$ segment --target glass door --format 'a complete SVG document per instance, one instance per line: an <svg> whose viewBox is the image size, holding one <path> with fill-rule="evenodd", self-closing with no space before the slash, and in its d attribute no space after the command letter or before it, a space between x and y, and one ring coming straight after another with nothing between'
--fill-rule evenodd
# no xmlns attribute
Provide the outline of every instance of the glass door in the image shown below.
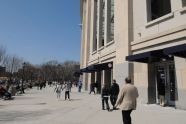
<svg viewBox="0 0 186 124"><path fill-rule="evenodd" d="M162 63L164 64L160 63L162 64L158 64L156 68L156 78L157 90L157 94L158 98L157 96L158 100L160 95L164 94L165 98L165 104L169 106L175 106L175 71L174 64L172 63Z"/></svg>

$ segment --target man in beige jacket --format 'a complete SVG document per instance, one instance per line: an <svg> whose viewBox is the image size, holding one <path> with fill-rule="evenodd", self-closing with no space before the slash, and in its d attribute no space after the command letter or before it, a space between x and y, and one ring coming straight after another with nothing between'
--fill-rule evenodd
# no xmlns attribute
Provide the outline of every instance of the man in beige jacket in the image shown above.
<svg viewBox="0 0 186 124"><path fill-rule="evenodd" d="M136 87L135 86L131 84L131 79L129 78L125 78L125 83L126 83L122 89L119 94L119 96L116 103L116 107L119 106L122 111L123 123L126 124L131 124L131 119L130 115L133 109L134 111L136 108L136 99L139 95L138 96L138 91Z"/></svg>

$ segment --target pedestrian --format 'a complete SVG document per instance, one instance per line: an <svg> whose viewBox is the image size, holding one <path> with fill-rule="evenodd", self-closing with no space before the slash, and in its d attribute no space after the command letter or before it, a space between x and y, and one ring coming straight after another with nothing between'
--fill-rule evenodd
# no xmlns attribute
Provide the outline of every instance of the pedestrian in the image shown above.
<svg viewBox="0 0 186 124"><path fill-rule="evenodd" d="M105 83L102 89L101 95L102 99L102 110L105 110L105 105L106 103L106 107L108 111L110 111L109 102L108 104L109 96L109 89L107 85Z"/></svg>
<svg viewBox="0 0 186 124"><path fill-rule="evenodd" d="M1 85L0 86L0 97L2 97L4 99L11 99L11 93L6 90L6 88Z"/></svg>
<svg viewBox="0 0 186 124"><path fill-rule="evenodd" d="M59 100L61 95L61 93L63 89L62 90L62 85L59 83L58 83L55 88L54 91L55 93L56 91L57 97L58 101Z"/></svg>
<svg viewBox="0 0 186 124"><path fill-rule="evenodd" d="M69 92L71 92L72 84L72 83L69 79L68 83L69 87Z"/></svg>
<svg viewBox="0 0 186 124"><path fill-rule="evenodd" d="M159 98L160 106L164 107L165 105L165 82L164 84L163 79L160 78L158 82L158 94Z"/></svg>
<svg viewBox="0 0 186 124"><path fill-rule="evenodd" d="M90 85L90 90L89 94L91 94L91 92L94 92L95 95L95 83L93 81Z"/></svg>
<svg viewBox="0 0 186 124"><path fill-rule="evenodd" d="M101 84L102 83L98 82L98 79L95 83L95 86L97 90L96 89L97 92L95 93L99 93L97 94L101 93Z"/></svg>
<svg viewBox="0 0 186 124"><path fill-rule="evenodd" d="M36 81L37 90L41 89L40 88L40 84L39 81ZM21 80L21 82L22 82L22 81Z"/></svg>
<svg viewBox="0 0 186 124"><path fill-rule="evenodd" d="M118 96L119 92L120 88L119 90L119 85L117 84L115 79L114 79L111 86L110 91L110 101L113 107L113 110L117 109L115 107L115 106Z"/></svg>
<svg viewBox="0 0 186 124"><path fill-rule="evenodd" d="M127 77L126 79L125 77L125 83L126 83L122 89L121 90L119 94L119 96L116 103L115 107L120 106L120 108L122 111L123 124L131 124L131 117L130 115L133 109L134 111L136 108L136 102L137 102L136 100L138 96L138 92L137 88L133 85L131 83L131 79Z"/></svg>
<svg viewBox="0 0 186 124"><path fill-rule="evenodd" d="M42 90L43 86L43 84L41 80L39 86L40 86L40 90Z"/></svg>
<svg viewBox="0 0 186 124"><path fill-rule="evenodd" d="M82 85L82 81L80 80L79 79L78 86L78 92L81 92Z"/></svg>
<svg viewBox="0 0 186 124"><path fill-rule="evenodd" d="M21 94L22 94L26 93L23 91L25 90L24 83L25 83L24 80L21 80Z"/></svg>
<svg viewBox="0 0 186 124"><path fill-rule="evenodd" d="M65 89L65 101L67 98L67 96L70 101L70 96L71 82L70 81L66 81L64 85L63 89Z"/></svg>

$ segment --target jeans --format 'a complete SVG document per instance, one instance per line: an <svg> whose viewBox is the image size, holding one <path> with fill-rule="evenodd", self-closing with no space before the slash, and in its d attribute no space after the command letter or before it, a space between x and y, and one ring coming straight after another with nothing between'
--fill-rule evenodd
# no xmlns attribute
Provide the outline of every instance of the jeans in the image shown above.
<svg viewBox="0 0 186 124"><path fill-rule="evenodd" d="M108 101L108 98L107 97L103 97L102 100L102 108L104 111L105 107L105 103L106 105L106 107L109 112L110 109Z"/></svg>

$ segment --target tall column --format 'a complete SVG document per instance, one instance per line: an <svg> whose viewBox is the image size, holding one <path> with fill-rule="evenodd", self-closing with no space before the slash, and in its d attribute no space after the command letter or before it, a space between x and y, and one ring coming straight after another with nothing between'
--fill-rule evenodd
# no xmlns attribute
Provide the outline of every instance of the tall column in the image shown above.
<svg viewBox="0 0 186 124"><path fill-rule="evenodd" d="M97 78L97 72L95 72L95 81L99 80Z"/></svg>
<svg viewBox="0 0 186 124"><path fill-rule="evenodd" d="M114 29L116 48L116 57L117 57L115 62L115 77L120 85L122 85L125 77L128 76L133 73L131 69L132 66L129 62L125 61L125 57L129 55L130 49L130 44L133 32L132 30L133 30L132 26L133 22L132 18L133 16L132 9L133 11L132 0L115 0L114 3L115 7L114 8L115 22L114 24L115 28Z"/></svg>
<svg viewBox="0 0 186 124"><path fill-rule="evenodd" d="M102 26L102 13L103 15L102 8L103 4L102 0L98 0L98 5L97 14L98 12L97 16L98 14L97 21L97 49L99 49L101 45L100 46L101 41L102 29L101 30Z"/></svg>
<svg viewBox="0 0 186 124"><path fill-rule="evenodd" d="M85 32L85 44L86 42L85 46L86 45L84 49L85 49L85 54L86 58L85 62L86 60L85 64L86 62L86 66L87 66L89 58L90 44L90 28L91 30L90 25L90 17L91 13L90 15L91 11L91 5L90 0L87 0L86 4L87 2L86 7L86 13L85 17L86 15L85 23L86 27L85 30L84 34Z"/></svg>
<svg viewBox="0 0 186 124"><path fill-rule="evenodd" d="M82 58L81 63L81 68L85 68L86 66L86 62L87 58L86 57L86 53L85 55L86 51L87 43L85 39L86 39L86 26L87 28L86 21L86 17L87 19L86 15L87 11L86 9L87 1L85 0L83 2L83 12L82 27L82 42L81 40L82 44L82 48L80 49L82 49L81 60ZM82 80L84 84L83 86L85 90L86 89L87 81L86 83L87 79L86 81L87 74L85 72L82 76Z"/></svg>
<svg viewBox="0 0 186 124"><path fill-rule="evenodd" d="M91 5L90 0L84 0L83 3L83 14L81 15L83 15L82 19L83 17L82 22L82 37L81 41L82 39L81 44L82 44L81 47L82 51L81 49L81 68L83 68L87 67L89 59L90 51L89 53L90 49L90 19ZM86 87L88 84L88 77L89 75L84 73L82 78L84 83L85 83L85 89L87 89L87 87Z"/></svg>
<svg viewBox="0 0 186 124"><path fill-rule="evenodd" d="M85 49L84 50L85 46L85 26L86 28L85 21L85 12L86 14L85 7L86 3L84 0L83 2L82 5L83 3L82 8L82 20L81 24L82 22L81 27L81 57L79 58L81 58L80 62L81 60L80 64L80 68L84 68L84 62L85 56L84 55L85 51L84 53Z"/></svg>
<svg viewBox="0 0 186 124"><path fill-rule="evenodd" d="M101 81L104 86L105 82L105 73L104 69L101 73L101 80L103 81Z"/></svg>
<svg viewBox="0 0 186 124"><path fill-rule="evenodd" d="M171 4L171 11L174 12L180 10L182 7L182 0L175 0L177 1L173 0L170 0Z"/></svg>
<svg viewBox="0 0 186 124"><path fill-rule="evenodd" d="M105 21L104 19L105 23L105 30L104 28L105 32L104 37L105 41L104 39L104 44L108 43L110 40L110 36L109 38L110 33L110 29L111 17L111 0L105 0Z"/></svg>
<svg viewBox="0 0 186 124"><path fill-rule="evenodd" d="M90 54L94 51L98 50L97 49L97 39L96 41L97 37L96 35L97 30L96 32L97 28L97 2L95 0L91 0L91 17L90 30L91 34L90 32Z"/></svg>

